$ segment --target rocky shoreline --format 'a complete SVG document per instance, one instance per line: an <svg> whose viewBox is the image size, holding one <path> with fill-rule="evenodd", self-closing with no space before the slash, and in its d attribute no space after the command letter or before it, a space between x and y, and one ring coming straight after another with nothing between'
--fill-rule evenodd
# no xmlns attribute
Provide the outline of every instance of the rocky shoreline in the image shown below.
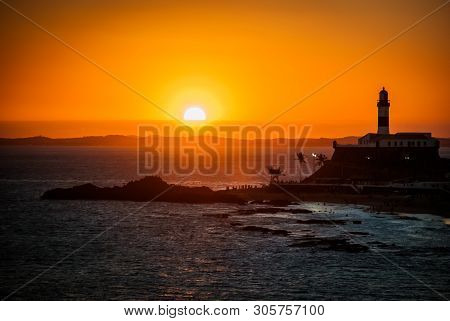
<svg viewBox="0 0 450 321"><path fill-rule="evenodd" d="M183 203L209 203L262 204L274 206L285 206L302 201L362 205L367 206L367 210L375 213L380 212L432 214L450 218L450 201L446 197L430 195L426 196L408 195L351 194L335 193L304 192L293 195L282 190L265 187L258 187L240 190L214 191L207 187L190 187L178 185L172 185L167 183L159 177L150 176L136 181L132 181L122 186L106 187L99 187L92 184L87 184L66 188L58 188L47 191L41 196L42 199L53 200L57 199L62 200L111 200L144 201L157 201ZM242 212L241 215L252 214L254 210L249 208L246 213ZM291 209L300 213L303 209ZM270 211L271 207L265 210Z"/></svg>
<svg viewBox="0 0 450 321"><path fill-rule="evenodd" d="M450 217L450 200L440 195L416 196L418 195L391 195L369 194L322 193L315 192L296 194L292 196L283 191L277 191L261 188L258 190L254 189L245 191L231 191L234 193L247 200L274 199L298 202L317 202L353 205L362 205L367 207L367 211L374 213L382 212L397 213L420 214L432 214L444 217Z"/></svg>
<svg viewBox="0 0 450 321"><path fill-rule="evenodd" d="M110 200L133 201L156 201L186 203L244 203L245 201L238 196L227 193L224 191L214 191L207 187L189 187L178 185L168 184L158 176L149 176L140 180L132 181L122 186L106 187L101 187L91 184L85 184L76 186L69 188L58 188L46 191L41 197L41 199L56 200Z"/></svg>

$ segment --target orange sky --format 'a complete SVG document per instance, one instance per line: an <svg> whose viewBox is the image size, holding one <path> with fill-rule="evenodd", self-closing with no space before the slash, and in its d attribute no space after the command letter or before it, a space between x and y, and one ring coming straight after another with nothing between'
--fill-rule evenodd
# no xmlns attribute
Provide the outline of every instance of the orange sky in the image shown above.
<svg viewBox="0 0 450 321"><path fill-rule="evenodd" d="M53 33L176 117L181 118L186 106L202 105L211 121L264 123L446 1L383 1L330 0L316 1L151 1L77 1L70 4L59 1L5 1ZM1 136L47 135L52 136L103 134L136 134L133 126L114 126L119 123L147 122L170 119L167 115L32 24L0 3L0 37L2 48L0 55L0 121L28 121L14 129L14 122L0 130ZM385 85L391 94L391 131L431 131L438 137L450 137L450 121L448 84L450 71L448 31L450 27L450 5L447 6L276 121L283 123L312 124L312 137L359 135L376 129L376 98L381 86ZM77 124L69 133L56 124L46 128L32 121L52 121L84 124L95 121L95 129L84 131Z"/></svg>

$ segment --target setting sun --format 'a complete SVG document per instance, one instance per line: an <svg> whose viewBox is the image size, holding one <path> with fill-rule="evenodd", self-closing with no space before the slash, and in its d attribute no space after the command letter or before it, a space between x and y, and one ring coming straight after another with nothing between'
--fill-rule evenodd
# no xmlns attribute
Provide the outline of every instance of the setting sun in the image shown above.
<svg viewBox="0 0 450 321"><path fill-rule="evenodd" d="M184 120L195 121L207 120L206 119L206 114L202 108L198 107L190 107L186 109L184 113Z"/></svg>

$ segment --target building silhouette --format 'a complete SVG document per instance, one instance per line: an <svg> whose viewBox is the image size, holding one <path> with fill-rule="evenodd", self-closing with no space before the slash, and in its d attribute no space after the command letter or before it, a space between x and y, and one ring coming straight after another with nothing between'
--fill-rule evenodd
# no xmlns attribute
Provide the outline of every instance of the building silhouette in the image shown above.
<svg viewBox="0 0 450 321"><path fill-rule="evenodd" d="M333 143L334 153L331 159L319 170L307 179L307 182L341 181L345 180L355 182L391 182L396 180L413 181L448 180L450 169L450 160L440 158L439 153L440 142L428 132L409 132L390 134L390 123L389 114L390 104L388 91L384 87L379 93L377 105L378 111L378 127L376 133L368 133L360 138L357 144L338 144L335 140Z"/></svg>

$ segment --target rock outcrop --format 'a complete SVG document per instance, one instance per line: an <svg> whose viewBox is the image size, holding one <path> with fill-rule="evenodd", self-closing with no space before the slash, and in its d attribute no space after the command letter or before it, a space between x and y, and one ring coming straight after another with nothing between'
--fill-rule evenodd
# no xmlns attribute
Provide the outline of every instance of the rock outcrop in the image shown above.
<svg viewBox="0 0 450 321"><path fill-rule="evenodd" d="M122 186L106 187L99 187L92 184L85 184L68 188L58 188L47 191L41 196L42 199L91 200L156 201L187 203L244 203L242 199L235 195L231 195L223 191L214 191L207 187L189 187L177 185L172 185L167 183L159 177L155 176L149 176L140 180L132 181Z"/></svg>

